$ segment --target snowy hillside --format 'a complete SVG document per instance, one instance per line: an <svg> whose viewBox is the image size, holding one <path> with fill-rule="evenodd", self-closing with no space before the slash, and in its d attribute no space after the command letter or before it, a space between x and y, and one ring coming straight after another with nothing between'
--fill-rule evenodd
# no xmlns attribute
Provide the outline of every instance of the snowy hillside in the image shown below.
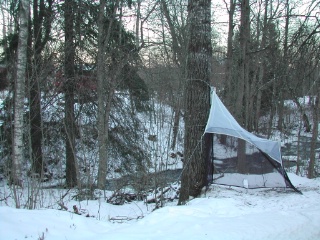
<svg viewBox="0 0 320 240"><path fill-rule="evenodd" d="M157 240L170 239L178 239L191 240L195 239L240 240L267 240L271 239L284 240L320 240L320 178L312 180L295 175L296 169L297 126L293 126L290 135L272 134L277 140L282 139L284 158L291 159L293 164L286 168L293 185L303 192L303 196L291 190L275 189L246 189L211 185L207 192L200 198L192 200L185 206L177 206L177 190L179 186L172 183L160 190L155 189L142 201L132 201L122 205L113 205L107 202L115 192L109 191L104 192L94 191L95 200L80 200L86 197L80 195L79 190L72 190L53 188L52 182L42 184L44 188L40 188L31 181L26 183L26 187L22 190L18 189L18 199L23 209L16 209L13 189L8 187L5 180L0 181L0 240L21 239L53 240L58 239L77 240L128 239L132 240L151 239ZM171 170L171 181L178 181L180 174L179 169L182 163L179 158L171 158L169 148L169 134L172 130L171 122L173 115L170 108L156 104L154 107L156 115L163 118L139 116L146 130L144 138L154 166L148 170L152 173L164 170ZM170 201L165 202L165 207L157 209L159 205L152 202L152 196L167 189L166 196ZM299 122L298 114L290 119L293 124ZM175 150L182 151L182 142L179 142ZM34 205L37 210L27 210L29 204ZM156 136L158 141L149 141L149 136ZM307 141L310 137L310 133L302 133ZM307 158L301 155L301 162L307 162ZM308 141L300 148L307 149ZM122 189L123 192L130 193L131 189Z"/></svg>
<svg viewBox="0 0 320 240"><path fill-rule="evenodd" d="M242 239L267 240L271 239L284 240L315 240L320 239L320 206L319 202L320 196L320 179L311 180L291 174L289 176L293 183L302 191L303 195L290 191L278 190L248 190L232 187L212 186L205 195L200 198L192 200L185 206L176 206L177 202L171 202L172 205L153 211L153 204L146 205L142 201L118 206L112 205L101 199L97 201L86 201L78 202L70 199L64 203L69 210L57 210L58 206L52 201L45 204L53 204L38 210L17 209L7 206L11 204L10 199L2 199L3 193L1 193L0 222L0 240L21 239L56 239L79 240L93 239L97 240L108 239L128 239L132 240L151 239L187 239L233 240ZM74 214L72 209L75 204L81 215Z"/></svg>

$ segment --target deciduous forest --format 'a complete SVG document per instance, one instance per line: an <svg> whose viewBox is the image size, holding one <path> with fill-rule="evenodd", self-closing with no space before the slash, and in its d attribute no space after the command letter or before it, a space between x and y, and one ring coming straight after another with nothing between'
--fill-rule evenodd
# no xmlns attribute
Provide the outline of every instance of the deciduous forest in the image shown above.
<svg viewBox="0 0 320 240"><path fill-rule="evenodd" d="M130 198L141 199L152 188L157 207L163 206L167 183L183 181L177 188L175 199L180 195L179 204L185 204L191 196L200 196L203 185L205 142L200 143L210 106L209 86L213 86L237 121L248 131L287 143L294 139L296 147L290 150L285 166L287 171L303 177L314 178L319 177L320 169L319 135L320 53L320 6L318 1L274 0L225 0L221 1L195 0L101 0L97 1L75 0L32 0L9 1L3 0L1 4L0 63L0 176L10 187L16 208L39 208L40 189L47 188L76 189L78 199L95 199L95 190L113 190L117 204ZM181 172L185 159L191 160L191 167ZM126 194L124 189L129 186L134 192ZM21 193L29 195L22 201Z"/></svg>

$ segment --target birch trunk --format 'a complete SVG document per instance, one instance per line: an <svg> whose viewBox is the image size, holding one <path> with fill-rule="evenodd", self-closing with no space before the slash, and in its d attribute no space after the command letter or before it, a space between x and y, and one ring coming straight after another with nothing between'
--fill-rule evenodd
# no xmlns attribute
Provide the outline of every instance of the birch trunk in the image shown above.
<svg viewBox="0 0 320 240"><path fill-rule="evenodd" d="M19 17L19 37L17 57L17 69L15 83L14 113L14 125L13 140L12 171L12 180L11 178L13 184L21 185L21 165L24 158L24 142L23 138L24 126L24 110L25 88L26 75L27 59L27 51L28 29L28 19L30 3L28 0L20 0Z"/></svg>

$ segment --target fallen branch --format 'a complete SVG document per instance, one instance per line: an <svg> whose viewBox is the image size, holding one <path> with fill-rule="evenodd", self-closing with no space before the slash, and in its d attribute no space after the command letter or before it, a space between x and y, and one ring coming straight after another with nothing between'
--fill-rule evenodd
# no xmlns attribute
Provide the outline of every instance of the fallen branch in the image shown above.
<svg viewBox="0 0 320 240"><path fill-rule="evenodd" d="M166 187L163 191L155 195L155 197L151 198L149 198L145 201L148 203L154 203L158 202L161 198L164 200L173 200L172 198L168 197L164 197L164 196L168 191L172 190L176 192L179 190L173 188L170 186L171 187Z"/></svg>
<svg viewBox="0 0 320 240"><path fill-rule="evenodd" d="M68 194L71 189L68 189L66 193L61 196L59 201L56 203L61 207L61 211L63 209L67 211L68 211L68 208L63 204L63 200Z"/></svg>
<svg viewBox="0 0 320 240"><path fill-rule="evenodd" d="M68 208L62 203L58 202L57 204L62 208L60 209L63 209L67 211L68 211Z"/></svg>
<svg viewBox="0 0 320 240"><path fill-rule="evenodd" d="M117 216L109 218L109 221L119 221L123 222L124 221L128 221L141 219L144 217L142 216L138 216L134 218L135 217L121 216Z"/></svg>
<svg viewBox="0 0 320 240"><path fill-rule="evenodd" d="M144 198L144 196L143 194L125 193L119 191L115 191L109 199L107 199L107 202L114 205L122 205L126 202L131 202L136 200L140 200Z"/></svg>

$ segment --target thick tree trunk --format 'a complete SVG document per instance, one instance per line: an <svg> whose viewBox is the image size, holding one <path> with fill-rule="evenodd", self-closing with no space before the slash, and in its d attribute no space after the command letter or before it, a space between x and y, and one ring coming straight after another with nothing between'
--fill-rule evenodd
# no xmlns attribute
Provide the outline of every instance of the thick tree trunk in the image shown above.
<svg viewBox="0 0 320 240"><path fill-rule="evenodd" d="M248 51L250 35L250 11L249 0L241 0L240 38L239 37L240 45L240 54L238 62L239 66L239 75L237 87L237 99L235 105L236 107L235 112L236 118L240 124L246 128L248 128L248 116L250 113L248 112L249 108L250 95L249 76L249 64ZM239 141L238 146L238 165L241 172L245 170L245 158L241 156L243 156L244 148L245 146L242 141Z"/></svg>
<svg viewBox="0 0 320 240"><path fill-rule="evenodd" d="M77 185L77 168L76 163L75 140L75 131L76 123L75 125L74 106L75 75L74 68L74 58L75 52L73 40L74 40L73 27L74 27L73 20L74 22L73 11L74 4L73 0L66 0L65 3L65 67L65 78L66 76L65 85L65 121L66 143L66 185L69 187L73 187Z"/></svg>
<svg viewBox="0 0 320 240"><path fill-rule="evenodd" d="M210 83L212 50L211 43L211 14L210 10L211 0L203 0L197 1L193 0L189 0L188 4L189 32L188 56L187 61L187 77L185 85L185 140L184 147L185 155L181 183L181 189L179 199L179 204L185 204L188 200L190 196L197 197L201 192L202 188L206 185L208 172L206 154L206 146L202 138L208 115L210 94L209 81Z"/></svg>

